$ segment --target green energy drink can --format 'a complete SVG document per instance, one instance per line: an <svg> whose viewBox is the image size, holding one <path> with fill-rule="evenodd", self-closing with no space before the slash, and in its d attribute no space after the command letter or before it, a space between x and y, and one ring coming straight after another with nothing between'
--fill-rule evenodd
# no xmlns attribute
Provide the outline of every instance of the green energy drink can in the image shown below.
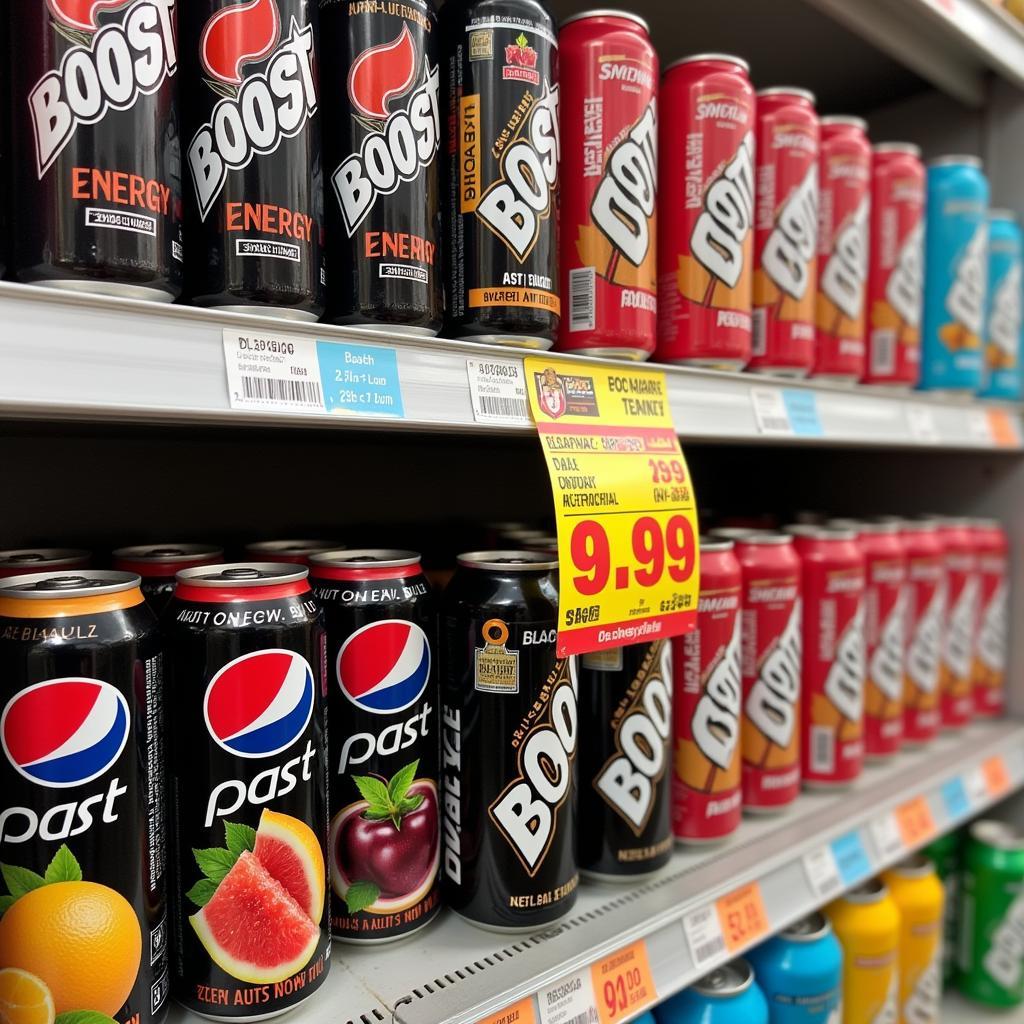
<svg viewBox="0 0 1024 1024"><path fill-rule="evenodd" d="M932 862L945 890L944 917L944 931L942 951L943 981L946 986L952 981L955 970L955 961L957 937L957 911L959 899L962 848L962 832L958 830L945 834L924 848L923 852Z"/></svg>

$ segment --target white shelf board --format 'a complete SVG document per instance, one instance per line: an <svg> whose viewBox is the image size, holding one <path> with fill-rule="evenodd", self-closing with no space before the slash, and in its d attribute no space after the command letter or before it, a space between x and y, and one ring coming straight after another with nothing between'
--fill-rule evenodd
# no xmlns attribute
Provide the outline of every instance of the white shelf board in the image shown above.
<svg viewBox="0 0 1024 1024"><path fill-rule="evenodd" d="M295 1024L371 1024L393 1020L399 1024L471 1024L547 987L637 940L644 939L659 998L666 998L729 957L725 952L696 968L685 941L682 918L751 881L759 883L772 932L780 929L827 901L810 884L802 858L856 831L866 854L863 870L848 875L830 897L901 858L911 849L903 845L884 854L875 844L871 824L918 796L927 799L938 833L947 831L989 806L994 799L972 783L986 757L1003 756L1012 791L1024 785L1024 722L976 723L957 735L942 736L926 750L906 752L888 764L870 766L853 788L837 793L805 793L789 811L777 817L745 820L737 834L721 847L678 849L668 867L656 878L637 887L584 883L571 917L558 926L530 938L504 937L476 929L451 914L399 944L359 948L335 943L332 970L323 989L290 1015ZM942 785L961 778L968 796L952 815ZM199 1024L180 1008L174 1008L170 1024Z"/></svg>
<svg viewBox="0 0 1024 1024"><path fill-rule="evenodd" d="M68 292L0 282L0 418L277 425L379 429L407 428L472 433L530 434L531 426L475 423L466 367L467 358L521 360L522 350L315 324ZM930 397L920 394L895 395L858 387L769 380L760 376L666 367L673 418L681 435L690 440L913 448L988 450L1021 448L1020 406ZM259 332L283 339L314 339L390 346L396 350L405 410L404 419L365 416L242 411L230 409L223 346L224 330ZM807 395L820 423L820 436L766 434L759 425L752 399L753 390ZM1011 430L1001 441L992 431L993 417ZM555 367L569 357L550 353L547 357Z"/></svg>
<svg viewBox="0 0 1024 1024"><path fill-rule="evenodd" d="M993 1024L1024 1024L1024 1006L1006 1010L988 1008L973 1002L956 992L946 992L943 997L940 1020L941 1024L984 1024L989 1021Z"/></svg>

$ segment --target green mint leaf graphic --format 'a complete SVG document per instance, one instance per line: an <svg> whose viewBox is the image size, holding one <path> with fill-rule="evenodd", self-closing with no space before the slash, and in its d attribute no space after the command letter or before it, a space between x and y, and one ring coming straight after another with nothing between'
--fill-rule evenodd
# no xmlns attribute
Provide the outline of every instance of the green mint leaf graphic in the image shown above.
<svg viewBox="0 0 1024 1024"><path fill-rule="evenodd" d="M208 849L193 849L193 854L200 869L205 876L214 883L219 883L227 874L234 865L237 859L237 855L228 850L220 848L210 848Z"/></svg>
<svg viewBox="0 0 1024 1024"><path fill-rule="evenodd" d="M528 44L528 38L525 34L521 32L515 40L520 49L524 49Z"/></svg>
<svg viewBox="0 0 1024 1024"><path fill-rule="evenodd" d="M74 1010L58 1014L55 1020L55 1024L118 1024L112 1018L101 1012L93 1010Z"/></svg>
<svg viewBox="0 0 1024 1024"><path fill-rule="evenodd" d="M364 800L370 805L369 810L388 810L390 802L387 786L379 779L371 776L352 776L352 779Z"/></svg>
<svg viewBox="0 0 1024 1024"><path fill-rule="evenodd" d="M196 882L186 894L186 898L201 908L205 906L213 896L217 889L218 883L208 878L203 878Z"/></svg>
<svg viewBox="0 0 1024 1024"><path fill-rule="evenodd" d="M391 819L392 815L389 810L368 810L363 813L362 817L367 820L374 821L379 821Z"/></svg>
<svg viewBox="0 0 1024 1024"><path fill-rule="evenodd" d="M349 913L354 914L364 910L376 902L380 895L380 888L372 882L358 881L350 885L344 898Z"/></svg>
<svg viewBox="0 0 1024 1024"><path fill-rule="evenodd" d="M419 763L418 759L398 770L391 779L387 786L389 799L394 804L400 804L405 797L409 788L415 779Z"/></svg>
<svg viewBox="0 0 1024 1024"><path fill-rule="evenodd" d="M225 822L225 838L228 851L237 856L244 852L255 850L256 832L253 828L239 823Z"/></svg>
<svg viewBox="0 0 1024 1024"><path fill-rule="evenodd" d="M423 794L415 794L410 797L406 797L398 803L398 812L403 815L409 813L420 807L424 801Z"/></svg>
<svg viewBox="0 0 1024 1024"><path fill-rule="evenodd" d="M29 869L10 865L0 864L0 870L9 892L12 897L17 898L46 884L44 877Z"/></svg>
<svg viewBox="0 0 1024 1024"><path fill-rule="evenodd" d="M0 898L0 917L14 904L16 897L9 895L2 895Z"/></svg>
<svg viewBox="0 0 1024 1024"><path fill-rule="evenodd" d="M57 850L46 869L44 876L45 884L68 881L81 881L83 877L79 863L66 844L62 844Z"/></svg>

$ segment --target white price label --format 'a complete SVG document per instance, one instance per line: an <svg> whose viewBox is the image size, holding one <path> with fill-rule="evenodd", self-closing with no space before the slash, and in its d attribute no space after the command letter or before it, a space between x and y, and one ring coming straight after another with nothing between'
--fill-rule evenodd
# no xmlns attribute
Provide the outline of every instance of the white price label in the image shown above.
<svg viewBox="0 0 1024 1024"><path fill-rule="evenodd" d="M586 971L574 974L538 992L538 1000L541 1024L599 1024L599 1017L595 1004L590 972Z"/></svg>
<svg viewBox="0 0 1024 1024"><path fill-rule="evenodd" d="M522 361L467 359L466 365L475 422L520 425L529 425L531 421Z"/></svg>
<svg viewBox="0 0 1024 1024"><path fill-rule="evenodd" d="M759 432L770 436L794 436L794 430L781 389L756 387L750 390L752 406Z"/></svg>
<svg viewBox="0 0 1024 1024"><path fill-rule="evenodd" d="M726 951L726 944L715 904L709 904L683 916L683 928L695 967L700 968L721 957Z"/></svg>
<svg viewBox="0 0 1024 1024"><path fill-rule="evenodd" d="M985 410L969 410L967 414L967 425L969 435L986 446L993 445L993 436L988 415Z"/></svg>
<svg viewBox="0 0 1024 1024"><path fill-rule="evenodd" d="M965 783L968 796L972 808L978 808L988 803L989 797L989 792L984 772L980 765L969 771L965 777Z"/></svg>
<svg viewBox="0 0 1024 1024"><path fill-rule="evenodd" d="M935 420L933 410L926 405L909 404L904 407L906 421L911 437L916 440L931 444L940 442L941 438Z"/></svg>
<svg viewBox="0 0 1024 1024"><path fill-rule="evenodd" d="M827 899L841 891L843 885L836 860L831 848L826 846L812 851L803 857L804 869L815 895L822 900Z"/></svg>
<svg viewBox="0 0 1024 1024"><path fill-rule="evenodd" d="M870 823L870 830L875 847L880 859L889 861L900 856L904 851L903 839L894 813L890 812Z"/></svg>
<svg viewBox="0 0 1024 1024"><path fill-rule="evenodd" d="M323 413L325 409L315 340L282 336L260 331L244 332L225 330L223 340L230 408L270 412L301 413Z"/></svg>

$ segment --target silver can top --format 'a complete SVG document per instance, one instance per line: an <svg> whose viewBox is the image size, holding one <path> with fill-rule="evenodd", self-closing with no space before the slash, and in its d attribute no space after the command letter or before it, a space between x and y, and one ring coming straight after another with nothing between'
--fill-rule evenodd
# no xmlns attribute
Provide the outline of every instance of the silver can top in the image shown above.
<svg viewBox="0 0 1024 1024"><path fill-rule="evenodd" d="M1013 852L1024 850L1024 836L1008 823L991 819L974 822L970 829L970 836L977 842L1002 850Z"/></svg>
<svg viewBox="0 0 1024 1024"><path fill-rule="evenodd" d="M216 588L250 587L254 588L284 584L303 580L308 577L308 569L302 565L278 562L263 563L259 562L241 562L198 567L180 570L176 575L178 583L201 587Z"/></svg>
<svg viewBox="0 0 1024 1024"><path fill-rule="evenodd" d="M73 572L55 571L14 576L0 580L0 596L22 599L51 600L57 598L66 599L113 594L131 590L140 587L141 579L138 574L111 570L93 570L86 569Z"/></svg>
<svg viewBox="0 0 1024 1024"><path fill-rule="evenodd" d="M735 546L734 540L723 536L712 534L708 535L701 535L699 539L699 549L701 553L706 553L723 552L732 550Z"/></svg>
<svg viewBox="0 0 1024 1024"><path fill-rule="evenodd" d="M745 959L736 959L714 970L697 981L693 987L699 993L715 998L732 998L752 986L754 978L753 970Z"/></svg>
<svg viewBox="0 0 1024 1024"><path fill-rule="evenodd" d="M807 101L814 105L817 101L814 93L804 88L787 86L775 86L758 90L756 94L758 98L781 95L798 97Z"/></svg>
<svg viewBox="0 0 1024 1024"><path fill-rule="evenodd" d="M387 569L418 565L422 557L416 552L398 549L368 549L346 549L318 552L311 556L310 561L313 566L325 566L354 569L363 568L378 568Z"/></svg>
<svg viewBox="0 0 1024 1024"><path fill-rule="evenodd" d="M336 540L302 538L298 539L274 540L249 543L245 547L246 554L255 557L261 555L294 556L301 558L307 557L317 551L337 550L345 547L342 543Z"/></svg>
<svg viewBox="0 0 1024 1024"><path fill-rule="evenodd" d="M921 149L918 145L907 142L897 142L891 141L878 143L873 146L873 152L878 154L893 153L903 154L913 156L917 158L921 158Z"/></svg>
<svg viewBox="0 0 1024 1024"><path fill-rule="evenodd" d="M927 162L927 166L931 167L954 166L964 166L981 169L982 165L982 161L980 157L970 154L950 154L931 159Z"/></svg>
<svg viewBox="0 0 1024 1024"><path fill-rule="evenodd" d="M717 61L735 65L748 74L750 70L749 63L745 60L737 56L718 52L705 52L685 56L672 62L665 68L665 72L682 65L702 61Z"/></svg>
<svg viewBox="0 0 1024 1024"><path fill-rule="evenodd" d="M198 558L220 559L224 553L221 547L204 544L186 544L160 543L151 545L137 545L118 548L112 552L114 559L151 563L157 565Z"/></svg>
<svg viewBox="0 0 1024 1024"><path fill-rule="evenodd" d="M41 547L4 550L0 552L0 569L4 570L25 567L25 571L32 571L33 568L45 565L57 568L63 565L80 565L89 561L91 553L83 549Z"/></svg>
<svg viewBox="0 0 1024 1024"><path fill-rule="evenodd" d="M807 916L795 922L787 928L780 932L780 936L794 942L807 943L815 941L828 934L832 930L829 921L821 911L815 911Z"/></svg>
<svg viewBox="0 0 1024 1024"><path fill-rule="evenodd" d="M507 573L518 573L542 571L549 571L558 567L558 561L545 553L535 551L510 549L468 552L457 556L457 563L465 568Z"/></svg>
<svg viewBox="0 0 1024 1024"><path fill-rule="evenodd" d="M820 118L820 124L823 126L844 126L853 127L867 133L868 125L866 119L851 115L827 115Z"/></svg>

